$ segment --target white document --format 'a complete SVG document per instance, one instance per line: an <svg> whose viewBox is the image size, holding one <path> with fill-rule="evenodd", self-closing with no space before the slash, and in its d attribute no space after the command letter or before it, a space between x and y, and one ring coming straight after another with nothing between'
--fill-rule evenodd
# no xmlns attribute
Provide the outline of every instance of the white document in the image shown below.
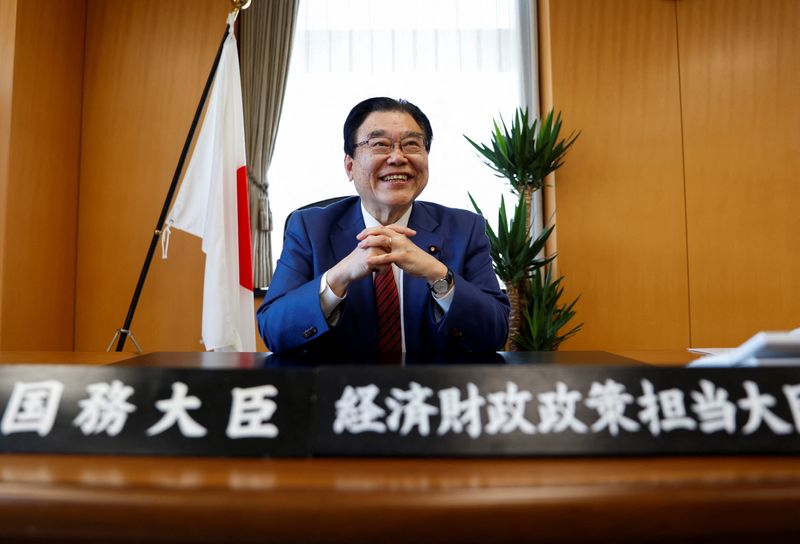
<svg viewBox="0 0 800 544"><path fill-rule="evenodd" d="M703 355L716 355L731 352L737 348L688 348L687 351Z"/></svg>
<svg viewBox="0 0 800 544"><path fill-rule="evenodd" d="M800 328L789 332L759 332L740 346L736 348L713 348L689 349L691 351L708 355L690 363L688 367L744 367L767 366L791 366L800 365Z"/></svg>

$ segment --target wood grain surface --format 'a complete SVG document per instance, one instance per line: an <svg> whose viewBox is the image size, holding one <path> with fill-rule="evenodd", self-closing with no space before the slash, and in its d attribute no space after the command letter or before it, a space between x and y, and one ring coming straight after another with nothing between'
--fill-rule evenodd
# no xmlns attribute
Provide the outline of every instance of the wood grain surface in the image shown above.
<svg viewBox="0 0 800 544"><path fill-rule="evenodd" d="M550 2L553 106L563 112L566 134L576 129L582 132L556 176L559 272L565 275L566 301L580 295L575 321L585 323L583 330L565 345L569 349L665 349L686 347L689 343L689 322L686 242L675 4L667 1L607 0L596 2L561 0Z"/></svg>
<svg viewBox="0 0 800 544"><path fill-rule="evenodd" d="M680 38L680 56L684 135L692 341L697 346L738 345L760 330L789 330L800 326L800 144L800 91L800 2L789 0L708 0L677 3Z"/></svg>
<svg viewBox="0 0 800 544"><path fill-rule="evenodd" d="M0 538L64 541L131 542L530 542L665 542L669 541L740 542L800 537L800 521L795 514L800 503L800 459L784 458L485 459L481 460L323 459L299 460L85 457L0 455Z"/></svg>

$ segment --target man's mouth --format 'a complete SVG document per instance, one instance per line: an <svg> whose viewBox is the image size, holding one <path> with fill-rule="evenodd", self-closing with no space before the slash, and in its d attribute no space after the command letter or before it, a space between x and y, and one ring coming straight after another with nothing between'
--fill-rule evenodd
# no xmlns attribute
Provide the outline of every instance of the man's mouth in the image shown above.
<svg viewBox="0 0 800 544"><path fill-rule="evenodd" d="M389 174L391 175L382 176L380 181L391 182L403 182L409 180L409 175L405 174Z"/></svg>

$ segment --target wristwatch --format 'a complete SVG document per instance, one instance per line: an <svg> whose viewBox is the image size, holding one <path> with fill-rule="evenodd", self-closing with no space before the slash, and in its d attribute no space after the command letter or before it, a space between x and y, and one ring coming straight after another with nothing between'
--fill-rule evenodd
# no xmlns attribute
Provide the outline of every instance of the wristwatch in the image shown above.
<svg viewBox="0 0 800 544"><path fill-rule="evenodd" d="M436 280L429 286L431 291L435 295L443 295L447 293L450 289L454 282L454 278L452 272L448 267L446 275L442 278Z"/></svg>

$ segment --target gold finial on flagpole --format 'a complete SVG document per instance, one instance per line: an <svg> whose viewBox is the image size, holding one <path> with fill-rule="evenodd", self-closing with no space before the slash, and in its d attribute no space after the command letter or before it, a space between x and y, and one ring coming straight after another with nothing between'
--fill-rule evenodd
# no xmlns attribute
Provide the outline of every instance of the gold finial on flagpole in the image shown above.
<svg viewBox="0 0 800 544"><path fill-rule="evenodd" d="M251 4L251 0L230 0L233 7L233 20L235 21L239 14L240 10L244 10L248 8Z"/></svg>
<svg viewBox="0 0 800 544"><path fill-rule="evenodd" d="M235 11L243 10L248 8L251 4L251 0L231 0L231 4L233 5Z"/></svg>

